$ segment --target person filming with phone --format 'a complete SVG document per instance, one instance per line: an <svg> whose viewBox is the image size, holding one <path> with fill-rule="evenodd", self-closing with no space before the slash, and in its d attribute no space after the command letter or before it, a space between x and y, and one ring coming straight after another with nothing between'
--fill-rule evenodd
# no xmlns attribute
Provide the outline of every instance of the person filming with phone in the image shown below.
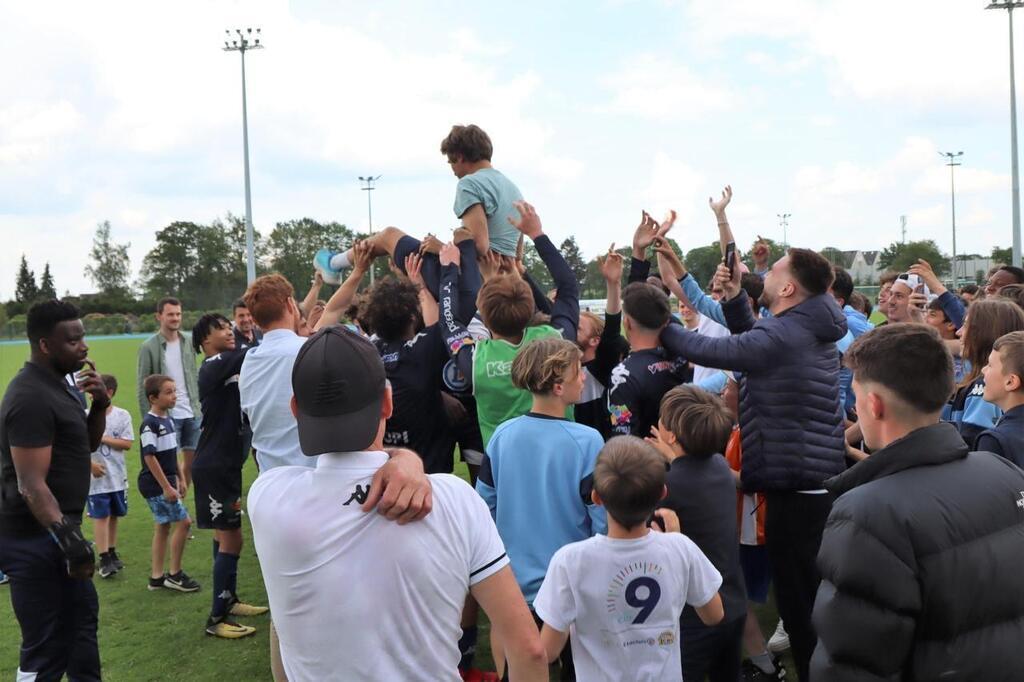
<svg viewBox="0 0 1024 682"><path fill-rule="evenodd" d="M97 637L98 599L92 579L96 561L91 543L84 538L80 526L90 487L91 453L98 449L105 430L106 412L110 399L95 366L89 360L79 310L70 303L54 300L33 304L26 318L32 356L7 387L0 410L0 568L10 579L12 607L23 634L17 679L70 679L83 682L102 679ZM89 413L84 412L74 389L63 378L76 371L76 389L92 397Z"/></svg>

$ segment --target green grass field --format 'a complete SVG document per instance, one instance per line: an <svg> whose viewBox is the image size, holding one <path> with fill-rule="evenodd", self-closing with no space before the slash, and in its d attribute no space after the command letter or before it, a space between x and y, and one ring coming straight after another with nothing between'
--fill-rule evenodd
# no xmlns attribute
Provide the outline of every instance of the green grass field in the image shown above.
<svg viewBox="0 0 1024 682"><path fill-rule="evenodd" d="M269 680L268 616L240 620L258 628L255 636L233 642L206 637L203 630L211 603L212 531L194 530L195 538L186 545L183 568L204 586L199 593L150 592L146 589L152 532L152 516L134 486L140 465L137 446L127 453L129 480L129 513L119 524L117 548L127 568L109 580L95 579L100 602L99 642L105 679L116 682L184 679L205 682L230 678L241 681ZM130 412L137 435L140 417L135 399L136 354L141 338L92 340L89 354L100 372L114 374L122 386L114 403ZM4 588L0 586L0 679L13 679L18 663L20 633ZM238 587L240 596L251 604L268 604L252 543L250 526L244 522L245 547L239 564ZM0 344L0 393L28 358L28 344ZM478 666L491 670L487 631L481 628ZM767 636L775 627L775 611L770 605L757 615ZM244 487L246 491L257 473L251 461L246 466ZM457 463L456 473L469 480L464 465ZM87 518L84 525L87 536L92 534ZM195 510L189 498L189 510Z"/></svg>

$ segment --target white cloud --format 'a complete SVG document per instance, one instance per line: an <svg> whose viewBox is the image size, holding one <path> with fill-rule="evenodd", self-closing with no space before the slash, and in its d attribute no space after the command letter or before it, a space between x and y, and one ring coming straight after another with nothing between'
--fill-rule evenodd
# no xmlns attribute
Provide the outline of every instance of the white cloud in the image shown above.
<svg viewBox="0 0 1024 682"><path fill-rule="evenodd" d="M663 152L658 152L653 159L649 184L641 191L642 206L659 221L671 208L677 212L677 224L682 227L694 220L697 208L702 204L700 193L705 185L705 179L702 175L684 162L670 157Z"/></svg>
<svg viewBox="0 0 1024 682"><path fill-rule="evenodd" d="M659 119L698 118L703 115L728 109L737 99L730 89L704 80L684 64L647 53L631 59L603 80L604 86L612 92L612 100L606 110L621 113L626 113L646 118Z"/></svg>

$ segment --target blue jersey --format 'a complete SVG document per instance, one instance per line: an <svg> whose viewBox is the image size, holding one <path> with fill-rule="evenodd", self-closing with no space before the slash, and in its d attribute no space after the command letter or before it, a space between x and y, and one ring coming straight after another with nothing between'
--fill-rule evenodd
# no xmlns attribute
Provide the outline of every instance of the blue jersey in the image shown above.
<svg viewBox="0 0 1024 682"><path fill-rule="evenodd" d="M1002 411L995 405L983 399L985 384L983 376L980 376L970 384L957 390L952 399L943 412L943 419L952 423L957 427L965 442L969 447L973 447L977 438L982 432L994 428L1002 415Z"/></svg>
<svg viewBox="0 0 1024 682"><path fill-rule="evenodd" d="M589 427L565 420L531 413L511 420L499 426L490 440L475 488L487 503L506 548L516 578L528 603L532 603L545 576L551 558L562 546L608 531L604 508L593 504L591 497L593 471L597 456L605 442L599 432Z"/></svg>
<svg viewBox="0 0 1024 682"><path fill-rule="evenodd" d="M157 497L163 494L161 487L147 466L146 457L155 457L160 467L171 486L177 486L177 449L178 443L173 420L169 417L160 417L150 412L143 417L140 430L141 468L138 478L138 487L141 494L147 498Z"/></svg>

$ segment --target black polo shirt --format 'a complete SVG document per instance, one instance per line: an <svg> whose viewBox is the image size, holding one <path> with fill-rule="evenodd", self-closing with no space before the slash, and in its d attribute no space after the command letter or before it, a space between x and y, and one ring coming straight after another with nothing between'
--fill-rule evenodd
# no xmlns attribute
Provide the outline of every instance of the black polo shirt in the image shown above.
<svg viewBox="0 0 1024 682"><path fill-rule="evenodd" d="M44 532L18 491L18 484L11 453L11 447L37 448L52 446L51 461L46 481L64 516L80 522L89 491L91 474L89 441L86 416L74 389L63 380L44 368L29 361L19 372L7 387L0 409L0 532L9 535L23 535Z"/></svg>

